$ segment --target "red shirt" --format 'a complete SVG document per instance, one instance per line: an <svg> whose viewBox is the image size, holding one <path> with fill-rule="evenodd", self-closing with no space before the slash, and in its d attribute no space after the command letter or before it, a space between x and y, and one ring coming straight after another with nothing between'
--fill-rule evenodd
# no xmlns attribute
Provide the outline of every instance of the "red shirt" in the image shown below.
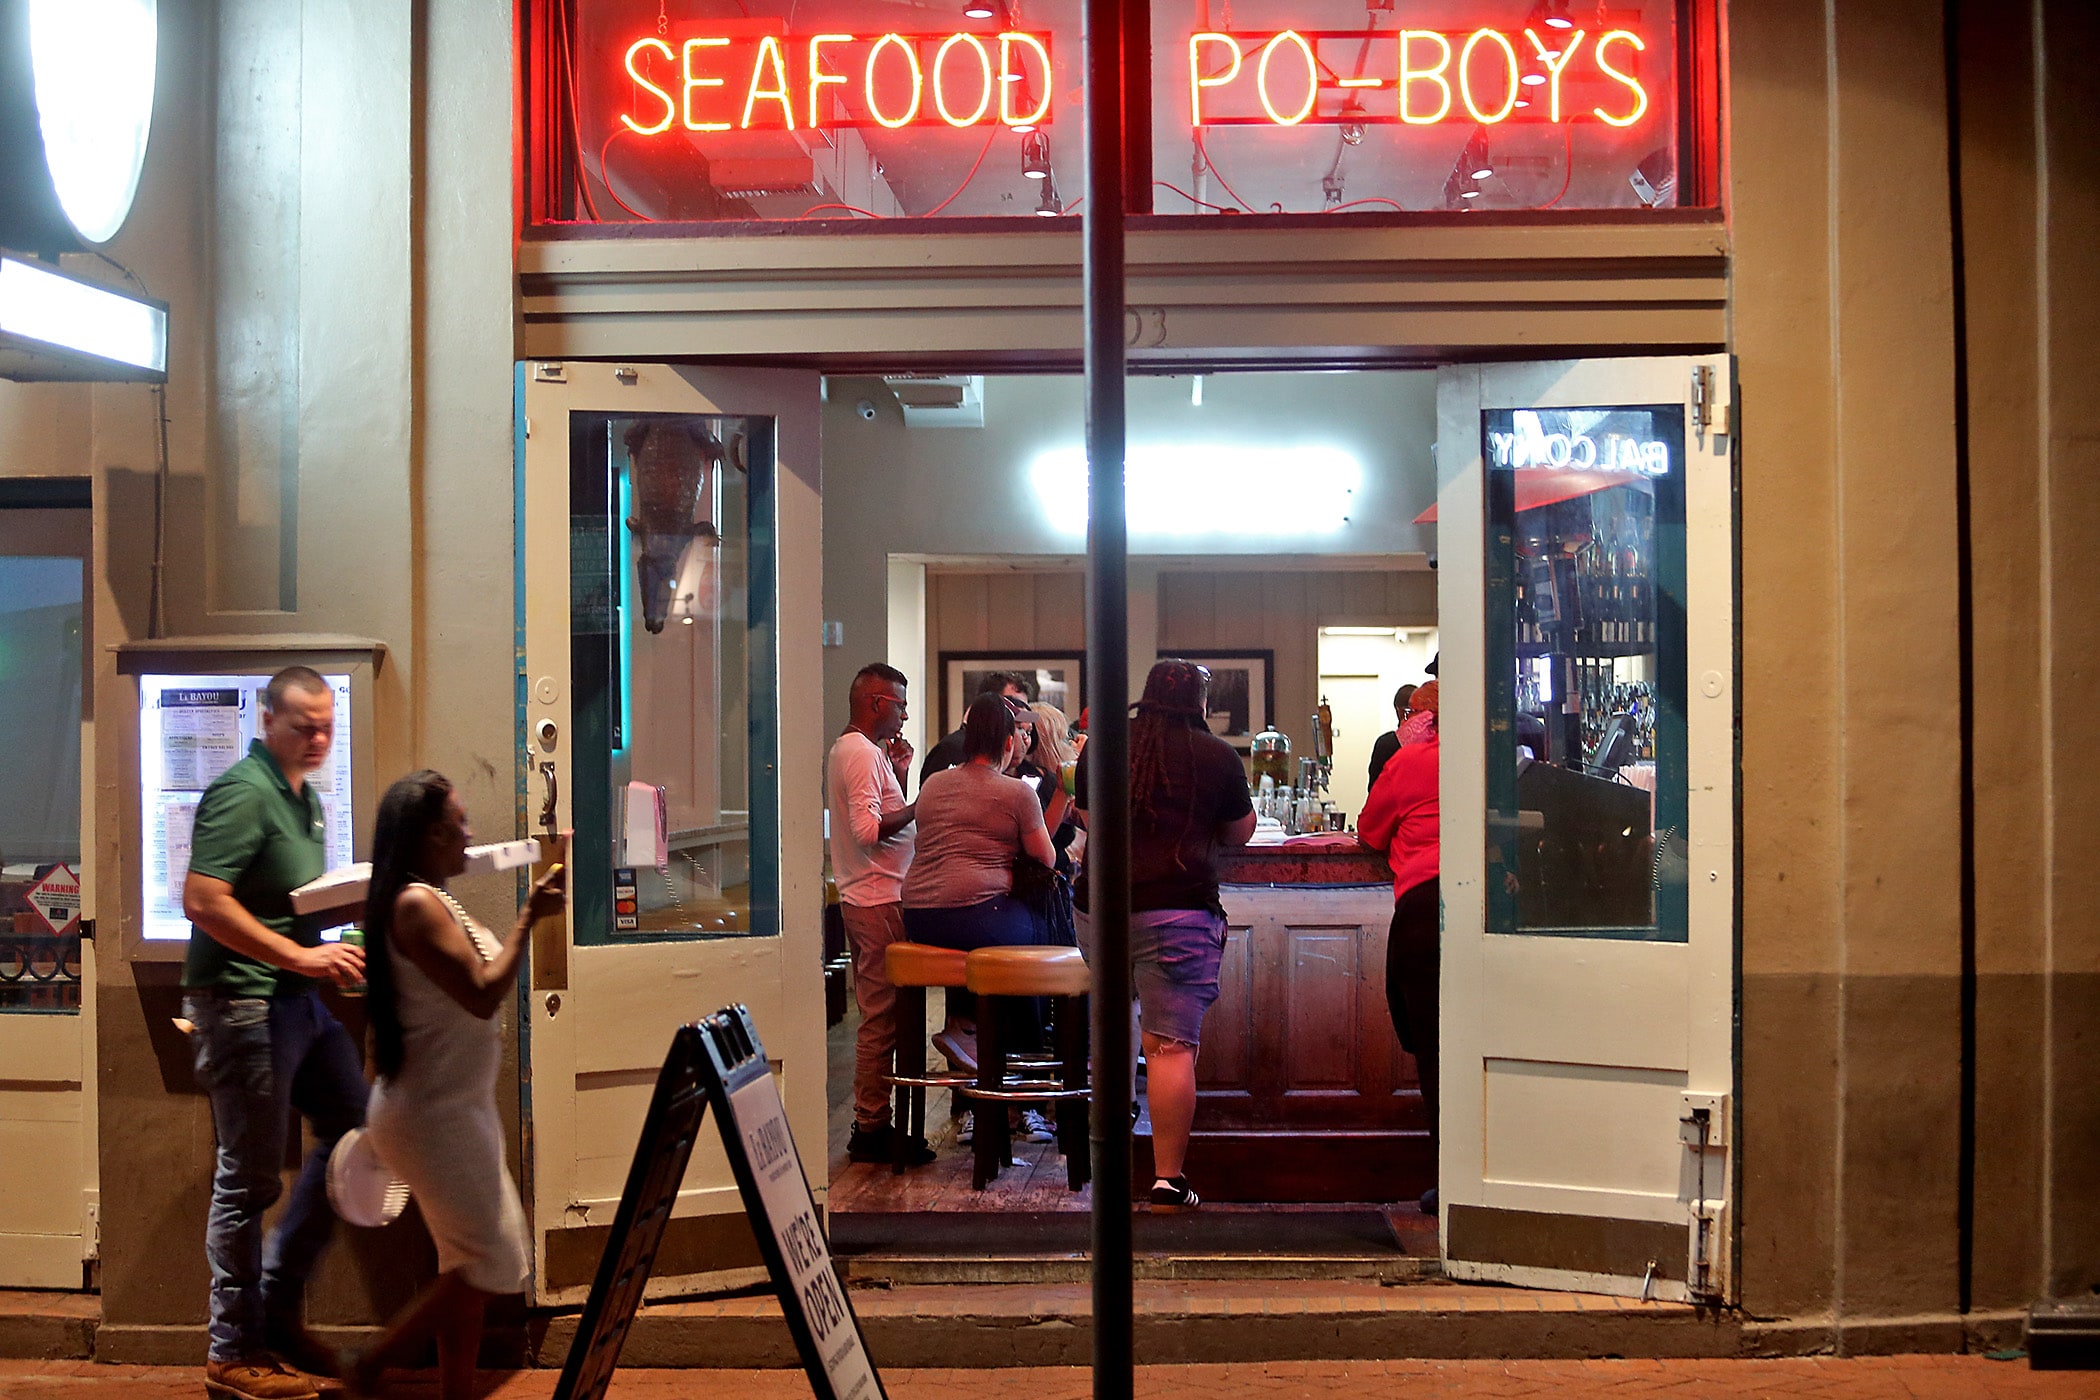
<svg viewBox="0 0 2100 1400"><path fill-rule="evenodd" d="M1368 845L1385 851L1395 878L1394 891L1396 899L1409 890L1439 875L1439 744L1433 735L1400 748L1379 774L1358 820L1359 837Z"/></svg>

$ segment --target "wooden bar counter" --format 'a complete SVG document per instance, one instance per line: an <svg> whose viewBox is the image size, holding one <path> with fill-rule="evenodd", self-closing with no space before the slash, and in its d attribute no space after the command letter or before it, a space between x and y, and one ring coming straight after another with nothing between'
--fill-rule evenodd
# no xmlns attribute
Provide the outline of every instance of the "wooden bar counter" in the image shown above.
<svg viewBox="0 0 2100 1400"><path fill-rule="evenodd" d="M1316 1202L1412 1200L1434 1181L1427 1129L1412 1058L1399 1048L1385 998L1385 953L1393 903L1391 876L1383 857L1348 838L1325 837L1236 852L1225 861L1220 897L1229 920L1219 998L1207 1018L1198 1066L1199 1102L1187 1170L1205 1197L1222 1201ZM1149 1187L1149 1138L1141 1135L1139 1173Z"/></svg>

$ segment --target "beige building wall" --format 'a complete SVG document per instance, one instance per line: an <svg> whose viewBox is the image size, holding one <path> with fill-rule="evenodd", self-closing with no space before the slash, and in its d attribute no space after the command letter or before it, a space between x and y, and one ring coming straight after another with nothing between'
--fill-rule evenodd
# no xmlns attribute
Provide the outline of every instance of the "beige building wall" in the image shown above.
<svg viewBox="0 0 2100 1400"><path fill-rule="evenodd" d="M2091 7L2054 3L1961 7L1959 96L1967 260L1957 269L1951 219L1947 51L1939 9L1883 0L1840 5L1781 0L1731 9L1732 347L1739 357L1742 398L1742 1273L1744 1306L1850 1349L1941 1348L1960 1344L1964 934L1977 945L1976 1169L1971 1334L2017 1335L2014 1313L2045 1291L2082 1291L2100 1278L2100 1229L2089 1191L2100 1146L2089 1061L2099 1023L2091 891L2100 834L2079 791L2082 680L2095 639L2074 544L2095 524L2092 349L2077 331L2100 307L2092 263L2099 189L2089 128L2100 102L2079 54L2096 39ZM1965 889L1961 637L1975 636L1973 892ZM1957 322L1966 310L1969 420L1958 413ZM1963 454L1973 586L1964 598Z"/></svg>
<svg viewBox="0 0 2100 1400"><path fill-rule="evenodd" d="M2100 818L2083 790L2096 627L2083 548L2100 533L2100 438L2092 431L2100 235L2094 13L2072 0L1963 6L1960 158L1967 256L1958 269L1950 236L1948 113L1941 11L1896 0L1757 0L1728 14L1729 345L1740 358L1742 427L1742 1300L1752 1315L1800 1320L1783 1345L1942 1346L1958 1344L1962 949L1973 929L1978 980L1974 1305L1997 1310L2100 1282L2100 1098L2091 1069L2100 1035ZM379 772L425 762L452 772L488 834L514 825L510 412L515 316L508 7L454 0L225 0L215 7L164 6L161 99L138 214L111 252L173 306L166 593L170 633L347 631L388 644L378 689ZM108 1359L196 1360L206 1283L200 1240L212 1133L174 1030L172 968L100 961L104 1325ZM94 477L99 533L93 598L97 648L148 635L156 433L151 390L0 385L0 472ZM381 1238L337 1249L315 1299L321 1322L367 1317L411 1282ZM114 843L117 736L99 724L96 902L107 926L135 875ZM1974 638L1974 893L1964 893L1960 644L1965 617ZM105 650L97 668L96 713L121 711L122 685ZM1957 328L1967 332L1968 422L1957 414ZM467 891L485 918L501 915L508 886ZM1352 323L1351 344L1378 344L1378 325ZM831 656L827 699L853 669Z"/></svg>
<svg viewBox="0 0 2100 1400"><path fill-rule="evenodd" d="M215 6L164 6L154 130L135 215L109 252L171 306L165 620L167 635L337 632L376 638L389 648L376 688L377 769L383 781L420 763L450 772L486 835L515 827L510 488L513 304L508 7L457 1L226 0ZM97 1348L106 1360L198 1361L208 1276L201 1247L213 1132L176 1030L179 967L121 958L117 913L136 874L114 836L121 792L116 731L103 723L95 740L100 822L94 892L104 934L99 964L103 1319ZM147 387L0 385L0 473L92 476L99 532L93 591L97 712L122 714L128 680L118 678L109 647L150 635L156 401ZM321 1323L367 1320L415 1286L413 1235L343 1233L316 1283L311 1313ZM508 918L509 881L463 891L485 919ZM67 262L94 275L92 257Z"/></svg>

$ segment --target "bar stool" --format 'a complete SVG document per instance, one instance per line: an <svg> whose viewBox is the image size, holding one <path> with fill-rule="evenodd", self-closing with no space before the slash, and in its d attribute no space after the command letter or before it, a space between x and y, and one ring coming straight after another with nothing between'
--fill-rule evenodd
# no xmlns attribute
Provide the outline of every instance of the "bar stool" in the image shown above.
<svg viewBox="0 0 2100 1400"><path fill-rule="evenodd" d="M930 987L959 988L965 985L967 956L963 951L899 940L888 945L885 952L886 973L897 994L896 1070L884 1080L897 1089L892 1174L905 1172L910 1144L925 1135L925 1103L927 1088L959 1088L976 1082L971 1075L961 1073L929 1074L927 1065L926 990Z"/></svg>
<svg viewBox="0 0 2100 1400"><path fill-rule="evenodd" d="M955 1092L978 1103L974 1139L974 1188L981 1190L1013 1161L1006 1106L1017 1103L1055 1103L1059 1150L1066 1160L1070 1190L1080 1190L1092 1179L1087 1129L1090 974L1083 957L1075 947L999 946L976 949L967 955L965 985L978 996L979 1069L975 1082ZM1003 1027L1012 1014L1003 1003L1016 997L1050 997L1056 1005L1057 1053L1054 1064L1032 1072L1054 1071L1055 1077L1024 1078L1008 1074L1010 1059Z"/></svg>

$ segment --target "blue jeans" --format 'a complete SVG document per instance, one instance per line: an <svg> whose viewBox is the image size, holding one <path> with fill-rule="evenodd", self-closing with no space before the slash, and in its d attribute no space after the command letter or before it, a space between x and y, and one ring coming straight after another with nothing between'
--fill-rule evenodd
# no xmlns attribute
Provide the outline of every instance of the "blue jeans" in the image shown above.
<svg viewBox="0 0 2100 1400"><path fill-rule="evenodd" d="M194 1024L195 1077L210 1097L217 1149L205 1245L213 1280L209 1312L209 1358L228 1362L267 1351L265 1323L301 1320L306 1279L329 1238L336 1218L326 1196L326 1163L340 1136L363 1123L367 1093L358 1048L313 990L270 998L234 998L200 988L184 995L185 1016ZM281 1173L293 1108L309 1119L315 1139L281 1218L267 1242L263 1238L263 1216L281 1194Z"/></svg>

